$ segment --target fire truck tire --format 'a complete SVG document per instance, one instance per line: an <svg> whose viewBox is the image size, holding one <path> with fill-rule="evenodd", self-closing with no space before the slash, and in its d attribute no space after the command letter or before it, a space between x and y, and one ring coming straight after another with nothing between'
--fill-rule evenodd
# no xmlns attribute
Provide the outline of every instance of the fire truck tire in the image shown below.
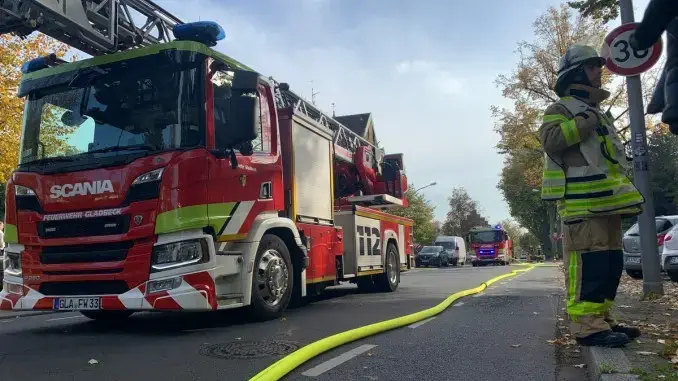
<svg viewBox="0 0 678 381"><path fill-rule="evenodd" d="M81 314L90 319L100 321L119 321L124 320L130 317L135 311L121 310L112 310L110 311L80 311Z"/></svg>
<svg viewBox="0 0 678 381"><path fill-rule="evenodd" d="M395 244L389 243L386 250L385 267L385 272L376 276L375 283L379 291L386 292L393 292L397 290L400 280L400 270L398 250Z"/></svg>
<svg viewBox="0 0 678 381"><path fill-rule="evenodd" d="M293 287L293 269L289 251L282 239L272 234L265 234L261 239L254 262L252 281L252 289L250 311L251 316L257 320L269 320L281 316L288 306L291 298Z"/></svg>

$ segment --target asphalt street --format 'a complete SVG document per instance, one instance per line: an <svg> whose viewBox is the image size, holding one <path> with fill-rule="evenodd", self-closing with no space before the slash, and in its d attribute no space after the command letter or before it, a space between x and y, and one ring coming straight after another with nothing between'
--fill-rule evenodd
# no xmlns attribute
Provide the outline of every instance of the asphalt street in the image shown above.
<svg viewBox="0 0 678 381"><path fill-rule="evenodd" d="M353 284L329 289L323 297L304 306L289 310L284 318L261 323L251 323L235 312L176 314L145 313L134 316L123 324L109 325L93 322L76 313L63 313L0 319L0 381L47 380L246 380L294 349L339 332L428 308L440 302L451 293L476 286L484 281L509 271L515 267L465 268L417 269L403 275L398 292L387 294L362 294ZM561 292L555 278L556 268L537 268L518 277L500 282L479 296L465 298L434 319L372 337L334 349L308 362L287 376L285 380L390 380L557 380L557 358L554 347L545 342L554 335Z"/></svg>

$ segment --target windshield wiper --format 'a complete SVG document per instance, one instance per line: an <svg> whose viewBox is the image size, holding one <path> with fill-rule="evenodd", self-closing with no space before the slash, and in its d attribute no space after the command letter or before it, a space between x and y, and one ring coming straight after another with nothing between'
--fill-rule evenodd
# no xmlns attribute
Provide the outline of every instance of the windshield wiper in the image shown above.
<svg viewBox="0 0 678 381"><path fill-rule="evenodd" d="M154 151L157 149L151 145L145 144L137 144L139 145L119 146L113 146L100 149L89 151L82 154L101 153L131 150L137 150Z"/></svg>
<svg viewBox="0 0 678 381"><path fill-rule="evenodd" d="M72 162L77 160L75 157L71 156L57 156L55 157L42 158L28 162L22 164L29 165L44 164L60 162Z"/></svg>

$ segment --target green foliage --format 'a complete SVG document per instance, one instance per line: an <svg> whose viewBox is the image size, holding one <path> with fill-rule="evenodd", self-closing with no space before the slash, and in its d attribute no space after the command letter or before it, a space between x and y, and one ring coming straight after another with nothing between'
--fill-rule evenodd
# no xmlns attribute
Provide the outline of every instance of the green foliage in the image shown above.
<svg viewBox="0 0 678 381"><path fill-rule="evenodd" d="M568 1L568 5L573 8L578 10L583 16L591 17L602 21L606 23L615 19L619 16L619 0L581 0L577 1Z"/></svg>
<svg viewBox="0 0 678 381"><path fill-rule="evenodd" d="M414 224L413 233L415 242L421 244L428 245L435 239L436 233L434 223L434 207L432 203L425 198L422 194L415 192L416 187L410 185L406 194L409 204L409 208L403 208L399 207L389 210L389 213L400 216L409 218L414 220Z"/></svg>
<svg viewBox="0 0 678 381"><path fill-rule="evenodd" d="M529 232L526 232L517 239L518 245L524 253L532 255L537 253L540 247L540 242L538 238L533 234Z"/></svg>
<svg viewBox="0 0 678 381"><path fill-rule="evenodd" d="M678 202L678 139L669 132L667 126L659 124L648 131L648 151L650 170L650 185L653 192L653 196L655 211L655 215L661 215L674 214L678 213L678 209L676 205Z"/></svg>
<svg viewBox="0 0 678 381"><path fill-rule="evenodd" d="M464 237L473 227L482 226L489 226L488 220L480 214L478 203L470 197L467 191L462 187L453 188L452 194L448 199L450 209L442 228L443 235L457 236Z"/></svg>

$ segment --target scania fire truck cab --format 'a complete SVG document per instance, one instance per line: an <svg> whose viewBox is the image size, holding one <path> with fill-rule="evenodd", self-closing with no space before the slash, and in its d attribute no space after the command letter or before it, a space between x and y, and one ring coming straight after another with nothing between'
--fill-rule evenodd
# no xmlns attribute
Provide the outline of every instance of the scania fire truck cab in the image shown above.
<svg viewBox="0 0 678 381"><path fill-rule="evenodd" d="M19 165L8 184L6 198L6 266L0 309L78 310L90 318L125 317L138 310L211 310L248 306L257 318L278 317L292 300L347 280L369 290L395 291L402 271L412 266L411 221L381 211L391 206L408 206L403 194L407 190L402 155L387 155L296 95L289 88L210 48L225 34L217 24L206 22L184 24L174 17L174 41L160 43L146 39L132 49L104 54L94 48L87 51L95 57L69 64L49 55L25 63L18 95L26 98ZM151 16L165 12L150 1L133 2ZM75 23L64 10L52 10L46 15ZM31 0L31 9L46 12L46 0ZM63 40L82 49L87 43L73 44L73 33L64 33ZM335 190L335 181L350 185L354 192ZM51 25L44 30L60 37Z"/></svg>
<svg viewBox="0 0 678 381"><path fill-rule="evenodd" d="M488 264L495 264L506 265L510 263L513 257L513 252L510 238L506 232L499 226L493 227L480 227L471 230L467 237L470 249L472 266L484 266Z"/></svg>

